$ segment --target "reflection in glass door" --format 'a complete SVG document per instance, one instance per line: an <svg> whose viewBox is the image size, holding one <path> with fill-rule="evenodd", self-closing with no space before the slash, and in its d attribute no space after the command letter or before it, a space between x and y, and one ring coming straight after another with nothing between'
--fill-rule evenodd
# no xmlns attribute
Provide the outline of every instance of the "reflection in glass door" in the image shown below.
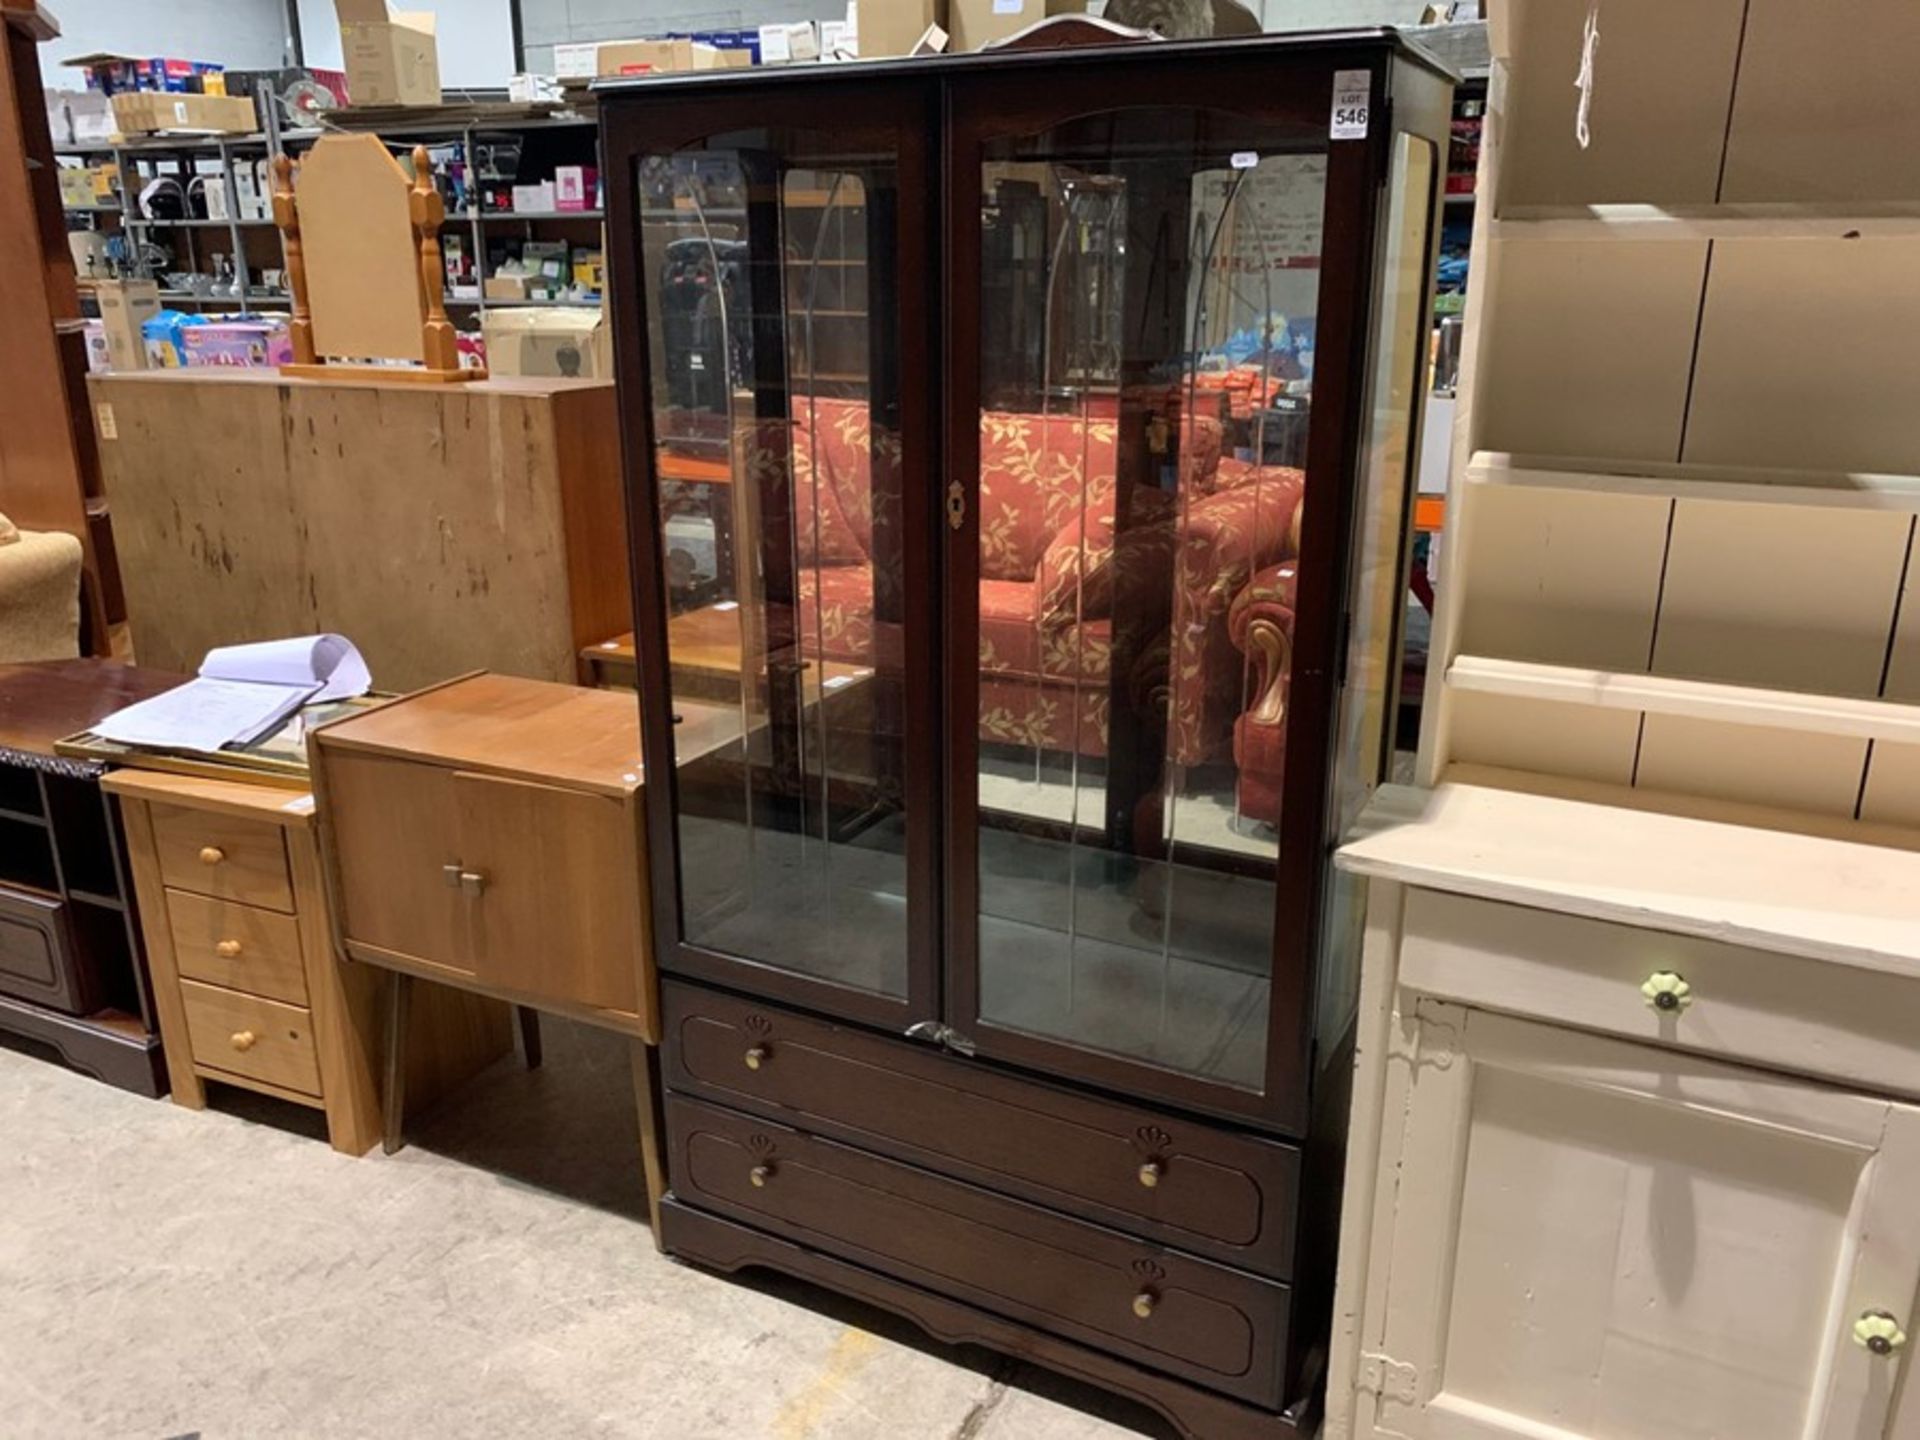
<svg viewBox="0 0 1920 1440"><path fill-rule="evenodd" d="M1266 1077L1281 793L1313 376L1326 160L1323 137L1208 112L1148 108L1109 113L989 147L982 173L982 337L978 497L978 1008L985 1023L1257 1093Z"/></svg>
<svg viewBox="0 0 1920 1440"><path fill-rule="evenodd" d="M904 999L908 991L907 841L905 611L907 587L894 255L900 183L896 156L806 133L758 129L713 138L703 147L642 157L637 178L651 356L654 456L667 597L668 678L674 723L681 934L687 944L868 995Z"/></svg>

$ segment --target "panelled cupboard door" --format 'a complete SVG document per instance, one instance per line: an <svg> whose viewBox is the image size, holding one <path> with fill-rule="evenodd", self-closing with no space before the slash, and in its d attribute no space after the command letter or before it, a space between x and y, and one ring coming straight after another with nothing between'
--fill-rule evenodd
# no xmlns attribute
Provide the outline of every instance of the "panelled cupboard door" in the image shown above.
<svg viewBox="0 0 1920 1440"><path fill-rule="evenodd" d="M463 866L473 877L472 966L481 982L531 996L548 995L599 1008L633 1014L640 1008L638 874L633 813L622 800L609 796L460 771L453 775Z"/></svg>
<svg viewBox="0 0 1920 1440"><path fill-rule="evenodd" d="M1404 1440L1910 1440L1920 1433L1920 1397L1900 1380L1912 1347L1876 1353L1856 1323L1883 1312L1910 1331L1920 1270L1920 1111L1776 1076L1408 997L1392 1063L1409 1067L1408 1101L1397 1167L1390 1138L1381 1161L1398 1182L1385 1301L1369 1319L1362 1354L1359 1435Z"/></svg>

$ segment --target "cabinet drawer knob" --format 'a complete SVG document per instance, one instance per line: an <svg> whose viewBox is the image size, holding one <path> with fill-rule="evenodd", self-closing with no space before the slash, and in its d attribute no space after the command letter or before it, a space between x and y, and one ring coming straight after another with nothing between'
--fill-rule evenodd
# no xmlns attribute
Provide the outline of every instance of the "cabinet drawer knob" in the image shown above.
<svg viewBox="0 0 1920 1440"><path fill-rule="evenodd" d="M764 1188L772 1178L774 1173L772 1165L767 1163L763 1163L752 1167L749 1175L750 1183L756 1188Z"/></svg>
<svg viewBox="0 0 1920 1440"><path fill-rule="evenodd" d="M251 1030L242 1030L233 1034L230 1038L232 1046L236 1051L245 1052L253 1048L257 1041L256 1035Z"/></svg>
<svg viewBox="0 0 1920 1440"><path fill-rule="evenodd" d="M222 939L215 946L216 954L223 958L230 959L238 957L242 952L242 945L240 941L233 939Z"/></svg>
<svg viewBox="0 0 1920 1440"><path fill-rule="evenodd" d="M744 1054L744 1063L748 1069L758 1071L770 1058L770 1052L767 1046L758 1044L750 1047Z"/></svg>
<svg viewBox="0 0 1920 1440"><path fill-rule="evenodd" d="M1853 1325L1853 1336L1856 1343L1878 1356L1888 1356L1903 1348L1907 1342L1907 1337L1896 1318L1887 1311L1869 1311L1862 1315Z"/></svg>
<svg viewBox="0 0 1920 1440"><path fill-rule="evenodd" d="M1670 971L1656 971L1641 985L1641 993L1650 1007L1664 1013L1677 1013L1689 1007L1692 1002L1691 986L1680 974Z"/></svg>
<svg viewBox="0 0 1920 1440"><path fill-rule="evenodd" d="M1137 1318L1144 1320L1151 1317L1158 1303L1158 1295L1153 1290L1142 1290L1133 1297L1131 1308Z"/></svg>
<svg viewBox="0 0 1920 1440"><path fill-rule="evenodd" d="M484 891L488 883L488 876L483 872L463 870L460 874L459 881L462 892L470 896L478 896Z"/></svg>
<svg viewBox="0 0 1920 1440"><path fill-rule="evenodd" d="M205 846L198 851L198 858L202 863L211 866L221 863L226 857L223 850L214 846Z"/></svg>
<svg viewBox="0 0 1920 1440"><path fill-rule="evenodd" d="M1164 1174L1163 1164L1158 1161L1148 1161L1140 1166L1137 1174L1139 1183L1146 1188L1157 1188Z"/></svg>

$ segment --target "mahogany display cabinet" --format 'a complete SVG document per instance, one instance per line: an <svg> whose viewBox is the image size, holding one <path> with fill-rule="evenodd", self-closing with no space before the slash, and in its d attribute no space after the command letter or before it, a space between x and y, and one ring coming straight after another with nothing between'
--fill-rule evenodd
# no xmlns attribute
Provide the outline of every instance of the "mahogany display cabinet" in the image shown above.
<svg viewBox="0 0 1920 1440"><path fill-rule="evenodd" d="M1184 44L1107 45L653 80L601 92L629 494L656 946L663 977L667 1250L718 1270L783 1269L907 1315L944 1340L979 1341L1132 1396L1204 1440L1286 1433L1311 1423L1329 1326L1361 897L1329 869L1331 849L1387 770L1452 77L1390 31Z"/></svg>

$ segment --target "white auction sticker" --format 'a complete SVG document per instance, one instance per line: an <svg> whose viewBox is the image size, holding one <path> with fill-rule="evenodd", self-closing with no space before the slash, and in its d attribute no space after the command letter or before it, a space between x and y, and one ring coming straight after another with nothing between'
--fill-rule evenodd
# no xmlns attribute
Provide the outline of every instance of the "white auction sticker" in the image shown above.
<svg viewBox="0 0 1920 1440"><path fill-rule="evenodd" d="M1232 154L1230 158L1230 166L1235 170L1243 170L1257 168L1260 158L1257 152L1251 151L1239 151Z"/></svg>
<svg viewBox="0 0 1920 1440"><path fill-rule="evenodd" d="M1334 78L1330 136L1331 140L1364 139L1368 135L1370 114L1371 72L1367 70L1343 70L1335 73Z"/></svg>

